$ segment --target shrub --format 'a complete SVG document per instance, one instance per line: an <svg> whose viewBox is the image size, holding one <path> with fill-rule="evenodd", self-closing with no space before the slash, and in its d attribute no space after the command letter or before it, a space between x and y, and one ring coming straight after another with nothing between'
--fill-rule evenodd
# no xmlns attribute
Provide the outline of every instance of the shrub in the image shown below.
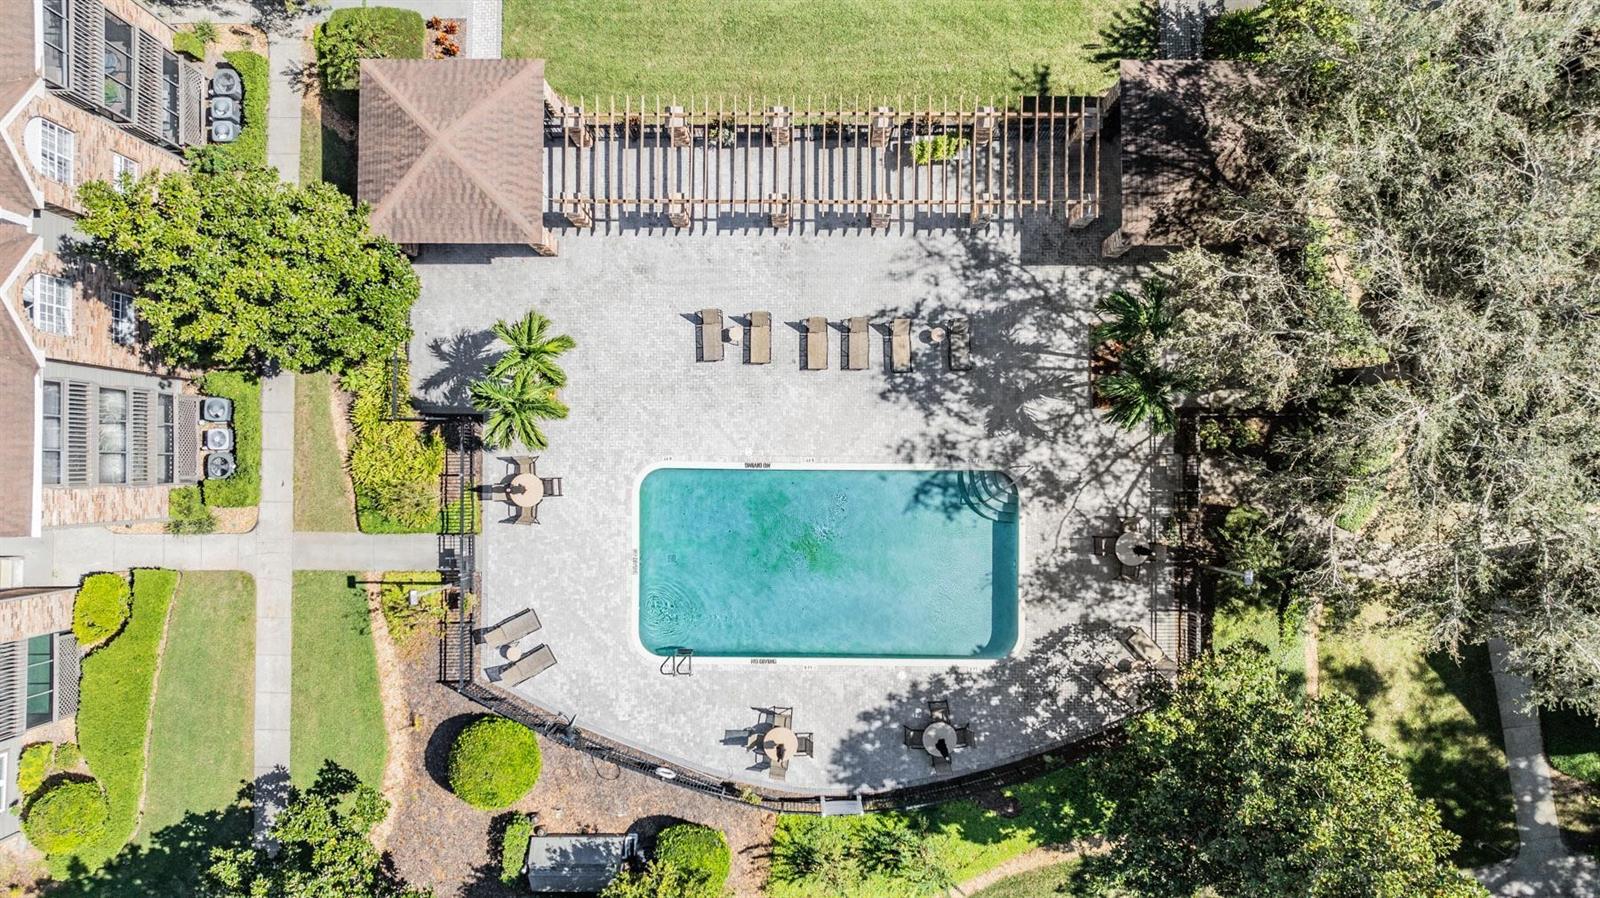
<svg viewBox="0 0 1600 898"><path fill-rule="evenodd" d="M201 490L206 504L219 507L251 507L260 503L261 410L259 380L238 372L222 371L208 374L200 381L200 388L205 394L225 397L233 401L234 456L238 467L231 478L202 481Z"/></svg>
<svg viewBox="0 0 1600 898"><path fill-rule="evenodd" d="M208 20L202 20L193 24L190 30L202 45L208 45L217 41L218 33L216 25Z"/></svg>
<svg viewBox="0 0 1600 898"><path fill-rule="evenodd" d="M397 644L404 645L421 628L443 619L446 612L444 592L431 584L442 584L442 575L437 571L391 571L384 575L384 583L380 590L380 606L392 640ZM409 594L412 589L419 591L419 600L415 608L410 604Z"/></svg>
<svg viewBox="0 0 1600 898"><path fill-rule="evenodd" d="M166 525L166 532L176 534L205 534L215 532L216 520L210 509L203 501L200 487L196 486L175 487L169 491L169 519Z"/></svg>
<svg viewBox="0 0 1600 898"><path fill-rule="evenodd" d="M73 633L81 646L94 646L108 640L119 632L127 621L130 613L131 592L128 581L122 575L110 573L97 573L85 577L75 597L73 609Z"/></svg>
<svg viewBox="0 0 1600 898"><path fill-rule="evenodd" d="M519 723L505 718L484 717L468 725L457 737L449 755L448 776L451 790L466 802L481 809L496 810L510 806L528 792L538 780L541 763L539 748L534 732Z"/></svg>
<svg viewBox="0 0 1600 898"><path fill-rule="evenodd" d="M352 394L351 412L352 438L349 467L356 499L359 527L365 532L437 532L439 526L438 479L444 468L444 445L437 435L425 432L414 423L389 420L389 369L384 359L372 359L341 376L341 386ZM412 413L408 404L401 404L400 416ZM407 382L407 374L403 367L399 375L401 383Z"/></svg>
<svg viewBox="0 0 1600 898"><path fill-rule="evenodd" d="M206 42L202 40L195 31L178 31L173 36L173 49L177 52L185 55L195 60L204 60L206 53Z"/></svg>
<svg viewBox="0 0 1600 898"><path fill-rule="evenodd" d="M915 141L912 145L912 156L914 164L923 165L946 161L956 158L969 141L965 138L941 134Z"/></svg>
<svg viewBox="0 0 1600 898"><path fill-rule="evenodd" d="M521 882L529 844L534 828L534 817L526 814L517 814L507 824L501 838L501 881L508 885L516 885Z"/></svg>
<svg viewBox="0 0 1600 898"><path fill-rule="evenodd" d="M109 817L109 807L105 796L98 783L91 780L65 782L53 787L30 803L23 822L23 829L30 843L46 854L55 855L70 852L104 835Z"/></svg>
<svg viewBox="0 0 1600 898"><path fill-rule="evenodd" d="M267 114L270 67L267 58L250 50L225 51L222 58L240 74L244 90L241 125L238 137L232 143L212 145L213 151L223 154L242 164L259 167L267 165Z"/></svg>
<svg viewBox="0 0 1600 898"><path fill-rule="evenodd" d="M76 742L58 742L55 747L54 768L59 771L70 771L78 767L82 761L81 749Z"/></svg>
<svg viewBox="0 0 1600 898"><path fill-rule="evenodd" d="M359 61L364 58L420 59L425 55L426 29L421 15L412 11L386 7L362 7L337 10L313 33L313 44L317 54L318 73L326 90L349 90L359 87Z"/></svg>
<svg viewBox="0 0 1600 898"><path fill-rule="evenodd" d="M17 776L18 790L24 802L43 785L54 769L55 744L47 742L42 742L27 745L20 754L17 763Z"/></svg>
<svg viewBox="0 0 1600 898"><path fill-rule="evenodd" d="M721 895L731 868L731 853L724 834L718 830L697 824L681 824L666 828L659 834L655 855L655 862L673 866L689 874L696 882L696 888L688 894L714 898Z"/></svg>

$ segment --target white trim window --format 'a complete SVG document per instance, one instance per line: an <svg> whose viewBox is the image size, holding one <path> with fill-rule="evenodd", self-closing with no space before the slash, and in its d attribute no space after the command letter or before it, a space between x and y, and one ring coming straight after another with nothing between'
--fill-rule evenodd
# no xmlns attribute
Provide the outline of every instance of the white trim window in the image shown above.
<svg viewBox="0 0 1600 898"><path fill-rule="evenodd" d="M72 309L73 285L65 279L44 273L33 274L24 286L23 297L24 308L29 314L35 328L51 333L69 336L72 332Z"/></svg>
<svg viewBox="0 0 1600 898"><path fill-rule="evenodd" d="M67 85L67 29L66 0L42 0L42 10L43 73L46 80L55 85L62 86Z"/></svg>
<svg viewBox="0 0 1600 898"><path fill-rule="evenodd" d="M131 294L118 291L111 291L108 303L111 313L111 334L115 342L124 346L130 345L134 342L137 326L134 298Z"/></svg>
<svg viewBox="0 0 1600 898"><path fill-rule="evenodd" d="M123 190L124 178L130 181L137 180L140 174L140 166L136 161L113 151L113 186L119 191Z"/></svg>
<svg viewBox="0 0 1600 898"><path fill-rule="evenodd" d="M27 136L35 166L43 177L67 185L74 184L75 133L46 118L36 117L30 121Z"/></svg>

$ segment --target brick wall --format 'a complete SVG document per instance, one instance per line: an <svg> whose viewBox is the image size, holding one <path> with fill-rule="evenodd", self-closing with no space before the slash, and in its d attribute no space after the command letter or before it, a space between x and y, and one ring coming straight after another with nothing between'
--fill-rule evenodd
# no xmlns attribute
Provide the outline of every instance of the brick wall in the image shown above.
<svg viewBox="0 0 1600 898"><path fill-rule="evenodd" d="M47 527L99 523L128 523L144 521L167 520L169 485L137 487L122 486L64 487L45 487L42 491L42 526Z"/></svg>
<svg viewBox="0 0 1600 898"><path fill-rule="evenodd" d="M23 154L30 178L38 185L47 204L78 214L83 211L76 194L76 185L93 180L111 181L114 171L113 153L136 161L141 174L159 171L172 171L182 168L181 159L176 155L132 135L106 119L72 104L47 91L30 101L12 123L8 135ZM67 185L47 179L38 171L26 146L25 136L28 122L35 117L46 118L74 133L74 184Z"/></svg>
<svg viewBox="0 0 1600 898"><path fill-rule="evenodd" d="M116 288L127 289L114 280L108 271L99 265L69 262L54 252L43 252L36 256L16 280L4 298L17 312L35 345L50 359L100 367L151 373L165 373L142 359L138 345L122 345L115 340L112 330L111 292ZM34 326L23 305L23 292L28 279L35 273L46 273L62 277L73 282L72 331L71 335L61 335L40 330Z"/></svg>
<svg viewBox="0 0 1600 898"><path fill-rule="evenodd" d="M72 607L76 590L69 588L39 590L32 588L0 590L0 642L17 641L34 635L70 630L72 625Z"/></svg>

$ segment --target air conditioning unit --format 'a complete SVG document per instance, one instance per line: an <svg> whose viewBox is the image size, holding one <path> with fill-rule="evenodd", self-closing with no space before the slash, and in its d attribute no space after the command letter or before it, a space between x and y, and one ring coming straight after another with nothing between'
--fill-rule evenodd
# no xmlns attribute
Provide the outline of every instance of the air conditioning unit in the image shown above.
<svg viewBox="0 0 1600 898"><path fill-rule="evenodd" d="M234 69L225 67L219 67L213 76L210 83L210 91L213 96L222 96L237 99L242 97L243 90L242 79Z"/></svg>
<svg viewBox="0 0 1600 898"><path fill-rule="evenodd" d="M233 454L229 452L213 452L206 456L204 467L206 479L225 479L232 476L237 467Z"/></svg>
<svg viewBox="0 0 1600 898"><path fill-rule="evenodd" d="M210 138L212 143L230 143L237 139L240 127L237 122L225 120L216 120L211 123Z"/></svg>
<svg viewBox="0 0 1600 898"><path fill-rule="evenodd" d="M201 419L206 422L217 423L225 423L231 420L233 404L231 399L220 397L204 397L201 402Z"/></svg>
<svg viewBox="0 0 1600 898"><path fill-rule="evenodd" d="M224 120L237 122L240 118L240 104L237 99L225 96L215 96L210 101L210 115L213 122Z"/></svg>
<svg viewBox="0 0 1600 898"><path fill-rule="evenodd" d="M209 452L231 452L234 447L234 434L232 429L227 427L216 427L202 431L202 439L203 449Z"/></svg>

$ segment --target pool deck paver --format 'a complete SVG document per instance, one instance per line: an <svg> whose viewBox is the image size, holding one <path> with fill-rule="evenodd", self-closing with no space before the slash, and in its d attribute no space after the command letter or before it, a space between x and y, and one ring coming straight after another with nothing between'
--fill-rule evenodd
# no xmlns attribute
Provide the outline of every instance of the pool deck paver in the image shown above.
<svg viewBox="0 0 1600 898"><path fill-rule="evenodd" d="M1090 553L1091 535L1107 532L1115 515L1149 508L1150 437L1109 426L1088 401L1087 345L1095 298L1141 274L1132 266L1023 265L1016 234L963 232L958 234L777 236L565 236L555 259L505 249L429 247L417 262L424 292L413 313L412 376L420 397L447 405L495 353L487 332L494 321L537 308L578 343L564 360L571 417L544 425L551 446L540 454L540 473L564 478L565 495L542 502L539 527L503 525L489 502L479 549L486 623L533 606L545 626L528 644L548 643L559 663L518 690L540 705L575 717L579 725L731 780L767 784L754 756L721 742L724 731L753 724L758 706L793 705L797 727L815 734L816 757L793 762L786 784L796 791L878 789L931 778L927 756L901 747L900 725L923 719L926 699L949 696L957 723L971 723L978 742L956 759L955 772L989 766L1091 731L1126 713L1093 679L1095 667L1125 656L1109 628L1150 623L1151 584L1117 582L1114 566ZM1004 468L1018 481L1023 497L1023 639L1011 657L987 664L695 660L693 676L666 677L637 641L634 506L637 480L650 467L670 462L906 464ZM874 331L870 370L844 372L836 338L827 371L801 371L799 320L869 315L877 326L902 313L925 325L959 313L972 317L978 368L968 373L948 372L941 353L918 339L913 375L887 374L882 336ZM718 306L730 327L754 309L773 314L773 363L746 366L737 347L720 363L696 363L694 312ZM489 454L484 478L499 478L505 466Z"/></svg>

